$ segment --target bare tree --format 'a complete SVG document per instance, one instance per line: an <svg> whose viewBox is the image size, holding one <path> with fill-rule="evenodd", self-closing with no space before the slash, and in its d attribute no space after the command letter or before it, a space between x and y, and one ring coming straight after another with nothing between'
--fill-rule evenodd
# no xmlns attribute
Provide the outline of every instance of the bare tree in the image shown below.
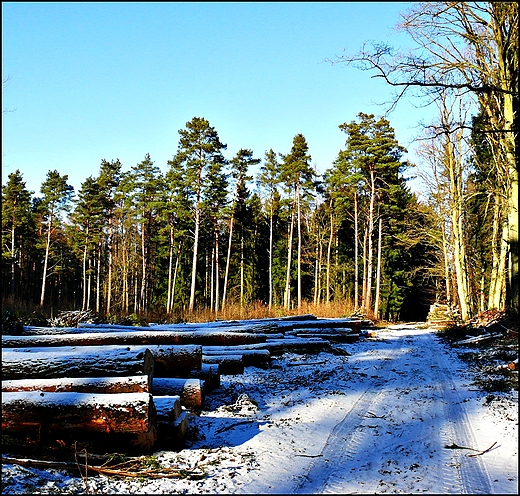
<svg viewBox="0 0 520 496"><path fill-rule="evenodd" d="M501 175L508 200L507 205L507 219L509 262L509 294L508 305L518 311L518 170L516 162L516 142L518 138L518 4L514 2L450 2L428 2L413 4L412 8L402 16L398 29L409 35L415 45L414 50L395 52L393 48L383 43L364 46L357 55L337 57L332 63L352 64L363 70L369 70L396 89L389 111L393 109L405 95L428 97L427 103L438 100L445 91L457 91L461 97L470 98L483 109L490 125L487 133L492 137L498 161L496 173Z"/></svg>

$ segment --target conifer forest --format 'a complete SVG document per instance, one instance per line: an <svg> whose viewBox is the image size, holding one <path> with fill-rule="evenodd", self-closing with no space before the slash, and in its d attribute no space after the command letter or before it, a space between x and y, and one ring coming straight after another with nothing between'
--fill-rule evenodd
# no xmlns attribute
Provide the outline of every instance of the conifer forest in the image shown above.
<svg viewBox="0 0 520 496"><path fill-rule="evenodd" d="M296 134L285 150L241 150L228 157L226 139L204 116L196 116L178 131L177 146L167 164L155 164L152 150L137 164L122 164L117 157L100 157L98 175L86 177L77 191L69 183L64 165L48 172L39 192L27 191L22 170L2 178L2 298L4 310L37 309L47 315L63 310L91 310L105 317L136 315L157 321L179 321L202 309L218 319L229 308L260 307L275 315L297 311L308 305L337 307L345 315L360 314L374 319L424 321L432 303L447 304L462 321L490 309L518 311L518 3L514 2L437 2L417 4L403 20L401 28L418 44L418 53L396 53L384 44L364 46L356 55L339 57L331 63L358 66L360 77L379 76L396 89L395 106L405 94L437 107L437 120L424 126L418 147L421 168L404 159L407 150L397 141L389 113L387 117L361 112L337 125L344 134L344 146L330 167L320 175L312 166L312 146L303 134ZM420 196L410 189L406 179L419 174L428 194Z"/></svg>

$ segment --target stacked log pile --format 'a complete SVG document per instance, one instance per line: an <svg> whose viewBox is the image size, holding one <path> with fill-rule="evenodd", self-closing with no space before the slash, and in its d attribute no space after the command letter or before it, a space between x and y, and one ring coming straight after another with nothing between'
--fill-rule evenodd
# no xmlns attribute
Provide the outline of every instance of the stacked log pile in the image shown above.
<svg viewBox="0 0 520 496"><path fill-rule="evenodd" d="M78 327L62 327L46 328L26 326L19 336L2 336L2 428L4 433L27 435L39 443L67 435L70 440L82 435L92 441L102 439L114 449L119 441L128 449L147 451L157 447L172 449L182 445L188 426L189 414L201 409L206 395L220 386L220 375L244 373L244 367L271 367L271 356L287 352L313 353L331 349L331 342L347 342L359 338L363 326L370 322L347 319L320 319L310 315L298 317L247 321L222 321L200 324L154 325L138 327L102 324L78 323Z"/></svg>

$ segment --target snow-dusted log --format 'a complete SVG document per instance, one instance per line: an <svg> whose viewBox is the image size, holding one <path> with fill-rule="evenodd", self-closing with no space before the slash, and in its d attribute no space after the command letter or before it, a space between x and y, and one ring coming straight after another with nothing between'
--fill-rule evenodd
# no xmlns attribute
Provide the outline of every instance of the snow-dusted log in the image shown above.
<svg viewBox="0 0 520 496"><path fill-rule="evenodd" d="M168 396L154 396L153 399L157 415L157 420L168 420L172 422L178 418L182 412L181 399L179 395L170 395Z"/></svg>
<svg viewBox="0 0 520 496"><path fill-rule="evenodd" d="M182 407L183 406L200 409L202 407L205 395L204 382L199 379L193 378L184 379L182 378L154 378L153 380L152 393L154 398L162 396L179 396Z"/></svg>
<svg viewBox="0 0 520 496"><path fill-rule="evenodd" d="M486 334L473 337L453 343L452 346L459 346L477 343L485 340L503 337L503 333L493 333L489 334Z"/></svg>
<svg viewBox="0 0 520 496"><path fill-rule="evenodd" d="M107 346L67 346L45 347L10 348L3 349L4 353L15 352L19 352L29 354L41 353L64 354L74 355L81 358L90 354L98 354L107 360L111 361L121 354L134 353L137 357L148 350L152 353L154 361L154 376L175 377L184 376L193 369L200 369L202 364L202 347L198 345L109 345ZM75 375L71 377L79 377Z"/></svg>
<svg viewBox="0 0 520 496"><path fill-rule="evenodd" d="M204 381L206 394L220 387L220 364L207 364L203 363L201 370L192 370L190 373L190 378L196 378Z"/></svg>
<svg viewBox="0 0 520 496"><path fill-rule="evenodd" d="M203 353L202 359L203 363L210 364L219 364L220 368L220 373L223 375L238 375L244 373L244 366L243 355L239 354L211 355L204 355Z"/></svg>
<svg viewBox="0 0 520 496"><path fill-rule="evenodd" d="M166 450L179 449L184 443L189 425L189 412L184 409L174 421L158 419L157 425L158 439L157 448Z"/></svg>
<svg viewBox="0 0 520 496"><path fill-rule="evenodd" d="M154 358L151 351L145 347L135 350L122 346L108 346L99 348L81 347L74 349L68 347L58 348L31 348L11 350L7 349L2 349L2 380L55 378L70 377L74 378L85 377L93 377L146 375L151 381L154 371Z"/></svg>
<svg viewBox="0 0 520 496"><path fill-rule="evenodd" d="M360 334L351 332L347 333L335 332L323 332L311 333L313 332L305 333L301 333L297 330L295 336L305 338L319 338L334 342L349 343L354 342L359 340Z"/></svg>
<svg viewBox="0 0 520 496"><path fill-rule="evenodd" d="M207 356L222 355L220 356L229 355L242 355L243 359L243 363L245 367L251 366L255 366L263 368L269 367L271 362L271 358L269 350L265 349L245 349L239 346L230 346L226 347L222 346L209 346L202 348L202 353Z"/></svg>
<svg viewBox="0 0 520 496"><path fill-rule="evenodd" d="M152 396L148 393L94 394L67 392L54 392L50 393L36 392L2 392L2 431L7 432L24 430L36 427L41 431L77 431L101 433L132 434L145 434L146 443L154 443L156 420L156 414Z"/></svg>
<svg viewBox="0 0 520 496"><path fill-rule="evenodd" d="M97 377L89 378L85 377L77 378L31 379L10 380L2 381L2 392L30 391L49 392L66 392L89 393L126 393L149 392L151 384L150 377L146 375L136 375L138 376L116 377Z"/></svg>
<svg viewBox="0 0 520 496"><path fill-rule="evenodd" d="M131 345L180 345L187 344L210 345L234 345L265 342L267 338L266 334L228 331L220 329L209 329L178 331L160 330L150 330L150 328L144 328L138 331L91 332L60 334L13 336L2 336L2 348L40 347L75 346Z"/></svg>
<svg viewBox="0 0 520 496"><path fill-rule="evenodd" d="M341 319L315 319L296 321L287 321L278 323L278 329L281 331L299 330L309 328L317 329L318 328L349 328L355 332L360 332L362 328L374 324L369 320L365 320L345 318Z"/></svg>

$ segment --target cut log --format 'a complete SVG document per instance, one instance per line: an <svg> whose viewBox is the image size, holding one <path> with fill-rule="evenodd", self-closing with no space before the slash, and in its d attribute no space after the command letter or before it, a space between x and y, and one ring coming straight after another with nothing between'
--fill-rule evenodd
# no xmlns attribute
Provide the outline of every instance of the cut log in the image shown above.
<svg viewBox="0 0 520 496"><path fill-rule="evenodd" d="M166 420L172 422L177 419L180 415L182 411L181 400L179 395L172 395L168 396L154 396L153 399L157 415L157 420Z"/></svg>
<svg viewBox="0 0 520 496"><path fill-rule="evenodd" d="M2 432L25 431L36 428L39 435L46 435L52 432L94 433L132 435L134 445L144 449L150 449L156 441L156 414L152 396L148 393L98 394L91 394L64 392L45 393L41 392L2 392Z"/></svg>
<svg viewBox="0 0 520 496"><path fill-rule="evenodd" d="M239 375L244 373L244 366L243 355L239 354L217 355L204 355L203 353L202 359L203 363L208 364L219 364L220 370L221 375Z"/></svg>
<svg viewBox="0 0 520 496"><path fill-rule="evenodd" d="M186 331L147 330L116 332L106 332L57 334L28 336L2 336L2 348L77 346L129 345L182 345L187 344L210 345L234 345L266 342L267 334L257 333L235 332L218 329L212 330Z"/></svg>
<svg viewBox="0 0 520 496"><path fill-rule="evenodd" d="M165 450L179 449L184 444L189 424L189 412L183 410L178 417L173 421L166 421L159 418L157 427L158 435L158 443L157 448Z"/></svg>
<svg viewBox="0 0 520 496"><path fill-rule="evenodd" d="M278 322L278 329L281 331L287 331L311 328L339 328L343 327L352 329L355 332L360 332L361 328L369 326L373 324L371 321L346 318L344 319L317 319L294 321Z"/></svg>
<svg viewBox="0 0 520 496"><path fill-rule="evenodd" d="M271 358L269 350L263 349L245 349L239 346L219 347L221 346L214 346L210 347L203 347L202 350L203 355L208 356L223 355L242 355L243 359L244 367L255 366L262 368L268 368L271 362Z"/></svg>
<svg viewBox="0 0 520 496"><path fill-rule="evenodd" d="M15 348L5 348L4 353L15 352L20 352L28 354L41 353L53 353L75 355L95 354L96 353L108 358L114 353L128 352L138 355L148 350L152 353L154 361L154 375L163 377L184 376L192 369L200 369L202 364L202 347L198 345L132 345L128 346L120 345L111 345L109 346L70 346Z"/></svg>
<svg viewBox="0 0 520 496"><path fill-rule="evenodd" d="M154 369L154 358L150 350L144 347L137 351L122 346L110 347L93 348L87 347L57 351L44 351L40 348L28 348L24 351L16 350L2 350L2 376L3 380L54 378L69 377L73 378L86 377L93 377L147 375L150 387Z"/></svg>
<svg viewBox="0 0 520 496"><path fill-rule="evenodd" d="M220 387L220 368L219 364L207 364L203 363L201 370L192 370L190 374L190 378L196 378L204 381L205 385L205 390L206 394Z"/></svg>
<svg viewBox="0 0 520 496"><path fill-rule="evenodd" d="M2 381L2 392L30 391L51 392L103 393L126 393L150 392L150 377L146 375L139 375L137 376L118 377L70 378L40 379L32 379L10 380Z"/></svg>
<svg viewBox="0 0 520 496"><path fill-rule="evenodd" d="M312 338L318 338L325 339L332 342L343 343L350 343L358 341L360 337L360 334L354 333L339 333L333 332L329 333L325 332L313 333L304 333L300 334L299 331L296 335L297 337Z"/></svg>
<svg viewBox="0 0 520 496"><path fill-rule="evenodd" d="M329 342L321 338L304 338L293 337L280 340L269 340L261 345L261 347L269 350L272 355L280 355L287 352L300 353L318 353L322 351L330 350L331 346ZM252 345L248 345L250 348Z"/></svg>
<svg viewBox="0 0 520 496"><path fill-rule="evenodd" d="M511 370L518 370L518 358L508 364L507 367Z"/></svg>
<svg viewBox="0 0 520 496"><path fill-rule="evenodd" d="M180 378L154 378L153 380L152 393L155 398L161 396L179 396L180 398L181 405L190 408L194 408L198 409L202 408L205 396L204 382L199 379L193 378L186 379Z"/></svg>
<svg viewBox="0 0 520 496"><path fill-rule="evenodd" d="M474 344L485 340L503 337L503 334L499 333L490 333L492 334L487 334L473 337L453 343L452 346L460 346L470 344Z"/></svg>

